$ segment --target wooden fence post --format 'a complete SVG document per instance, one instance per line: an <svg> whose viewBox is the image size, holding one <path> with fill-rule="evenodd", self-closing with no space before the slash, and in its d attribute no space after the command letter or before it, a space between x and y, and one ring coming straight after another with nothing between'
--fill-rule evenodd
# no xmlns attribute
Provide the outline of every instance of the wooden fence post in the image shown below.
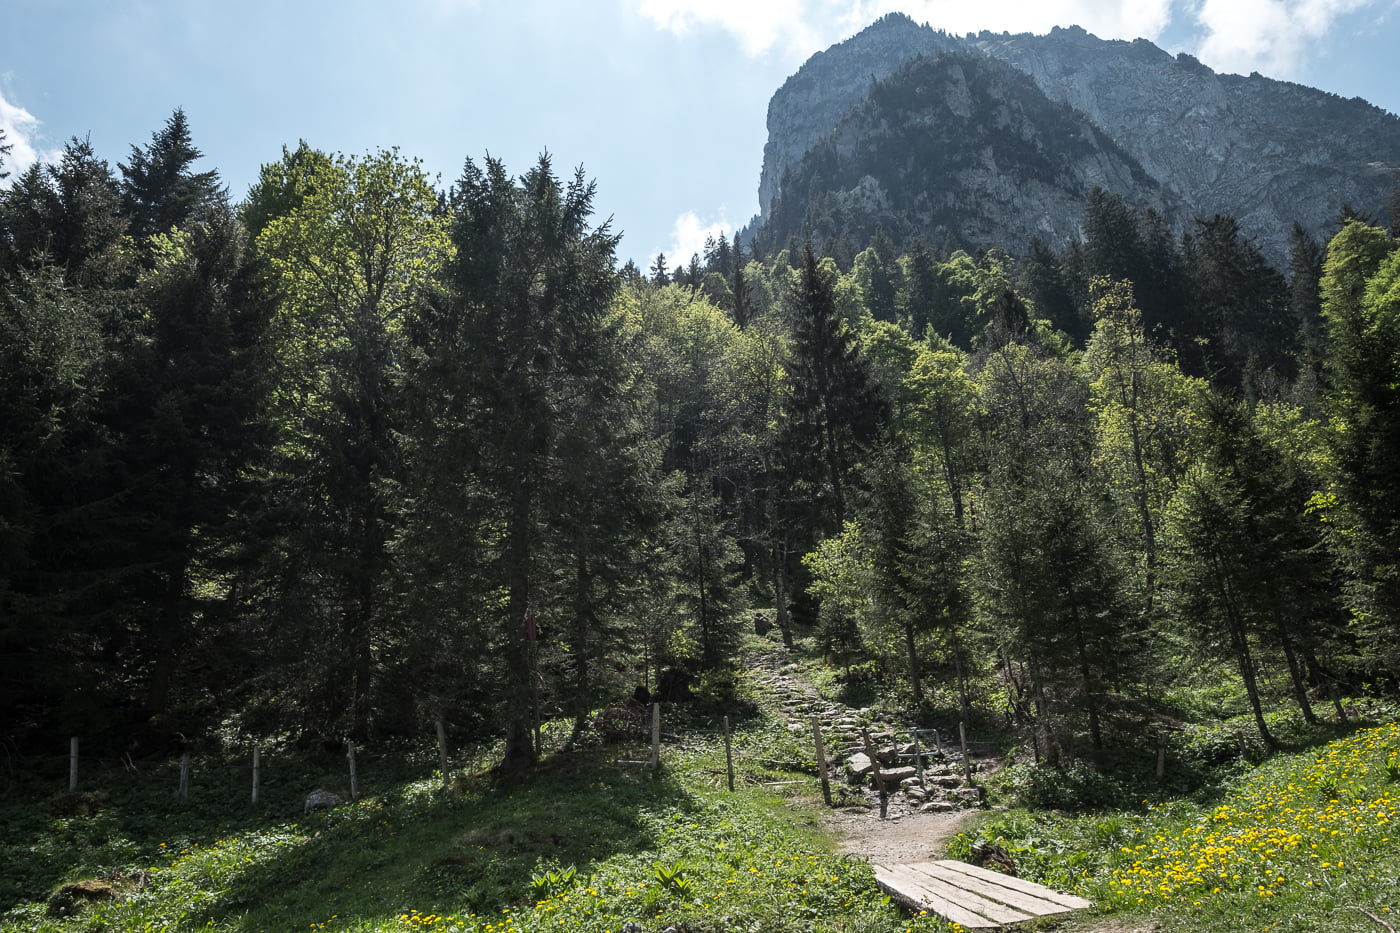
<svg viewBox="0 0 1400 933"><path fill-rule="evenodd" d="M966 733L965 721L960 721L959 726L959 734L961 750L964 765L965 779L969 784L972 782L972 767L968 753Z"/></svg>
<svg viewBox="0 0 1400 933"><path fill-rule="evenodd" d="M723 719L726 762L727 780L728 788L731 793L734 792L734 773L732 755L730 724L729 718L726 714Z"/></svg>
<svg viewBox="0 0 1400 933"><path fill-rule="evenodd" d="M255 744L253 750L252 785L251 803L256 807L259 797L260 771L261 762L260 757L260 747Z"/></svg>
<svg viewBox="0 0 1400 933"><path fill-rule="evenodd" d="M79 737L70 737L70 764L68 790L71 792L76 790L78 785Z"/></svg>
<svg viewBox="0 0 1400 933"><path fill-rule="evenodd" d="M866 753L871 763L873 782L878 793L883 799L887 795L880 769L877 752L872 743L867 729L862 727L861 734Z"/></svg>
<svg viewBox="0 0 1400 933"><path fill-rule="evenodd" d="M652 745L650 767L655 771L659 771L660 767L661 712L659 703L652 703L651 739Z"/></svg>
<svg viewBox="0 0 1400 933"><path fill-rule="evenodd" d="M914 750L914 756L920 787L926 790L926 786L925 769L923 764L922 753L919 738L919 731L917 725L912 731Z"/></svg>
<svg viewBox="0 0 1400 933"><path fill-rule="evenodd" d="M833 806L828 769L828 763L825 752L823 740L820 729L820 718L815 716L812 719L812 726L817 762L825 805L829 807Z"/></svg>
<svg viewBox="0 0 1400 933"><path fill-rule="evenodd" d="M347 754L349 767L350 787L350 798L353 802L358 799L358 787L357 768L355 748L353 740L347 740Z"/></svg>

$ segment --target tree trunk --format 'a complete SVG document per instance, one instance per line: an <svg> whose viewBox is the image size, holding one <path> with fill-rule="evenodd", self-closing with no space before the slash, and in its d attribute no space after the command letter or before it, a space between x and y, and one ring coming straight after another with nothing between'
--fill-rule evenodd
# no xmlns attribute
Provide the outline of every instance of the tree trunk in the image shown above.
<svg viewBox="0 0 1400 933"><path fill-rule="evenodd" d="M506 650L507 700L505 715L505 744L500 770L507 773L523 771L532 768L537 761L532 732L532 683L527 632L531 575L530 562L532 556L531 519L533 508L532 490L528 481L520 481L513 493L505 550L508 577Z"/></svg>
<svg viewBox="0 0 1400 933"><path fill-rule="evenodd" d="M1276 620L1276 624L1288 667L1296 699L1307 723L1311 725L1316 725L1318 720L1308 697L1301 667L1295 653L1292 642L1280 621Z"/></svg>
<svg viewBox="0 0 1400 933"><path fill-rule="evenodd" d="M159 627L155 634L154 663L147 691L146 709L150 715L155 716L165 712L168 705L170 688L179 657L180 631L184 623L184 599L188 562L182 559L176 566L171 568L166 584L164 604L158 613Z"/></svg>
<svg viewBox="0 0 1400 933"><path fill-rule="evenodd" d="M591 711L591 678L590 653L588 639L591 627L591 611L588 594L592 582L583 545L579 542L575 572L575 598L573 646L575 659L575 680L574 689L575 721L565 748L570 750L580 741Z"/></svg>
<svg viewBox="0 0 1400 933"><path fill-rule="evenodd" d="M1082 631L1077 628L1075 634L1080 663L1080 670L1083 688L1085 692L1092 748L1095 754L1096 762L1101 768L1104 746L1099 718L1098 701L1096 686L1092 677L1087 648L1084 641Z"/></svg>
<svg viewBox="0 0 1400 933"><path fill-rule="evenodd" d="M915 704L922 704L923 696L915 636L915 631L912 621L905 621L904 631L909 668L912 696Z"/></svg>
<svg viewBox="0 0 1400 933"><path fill-rule="evenodd" d="M952 651L959 694L960 714L960 719L965 722L970 720L970 704L967 685L967 679L963 661L961 646L956 627L956 621L950 628L950 637L952 644Z"/></svg>
<svg viewBox="0 0 1400 933"><path fill-rule="evenodd" d="M1277 748L1277 743L1268 728L1262 713L1262 706L1258 690L1252 654L1249 649L1246 634L1238 623L1231 623L1231 639L1241 676L1245 686L1257 728L1261 738L1270 749Z"/></svg>
<svg viewBox="0 0 1400 933"><path fill-rule="evenodd" d="M1258 690L1254 665L1244 621L1236 605L1229 575L1225 571L1226 559L1217 553L1212 560L1216 588L1219 594L1229 636L1240 673L1246 689L1257 728L1261 738L1270 749L1277 748L1277 743L1269 731L1262 713L1262 706Z"/></svg>
<svg viewBox="0 0 1400 933"><path fill-rule="evenodd" d="M782 636L784 646L789 649L795 647L786 597L786 559L787 555L786 544L775 540L772 547L775 594L776 608L775 606L776 621Z"/></svg>

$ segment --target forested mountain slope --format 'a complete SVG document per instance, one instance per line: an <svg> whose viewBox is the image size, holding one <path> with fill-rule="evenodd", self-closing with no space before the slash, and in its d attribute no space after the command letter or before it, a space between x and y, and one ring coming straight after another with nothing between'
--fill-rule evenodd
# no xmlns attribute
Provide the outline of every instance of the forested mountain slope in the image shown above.
<svg viewBox="0 0 1400 933"><path fill-rule="evenodd" d="M866 97L856 105L788 171L784 194L771 203L767 224L776 235L807 232L823 242L842 238L864 244L880 229L898 243L922 236L937 244L1027 244L1032 236L1060 245L1078 235L1085 197L1095 186L1170 213L1177 204L1124 149L1079 112L1049 99L1020 71L984 56L950 53L934 58L917 57L884 81L872 84Z"/></svg>
<svg viewBox="0 0 1400 933"><path fill-rule="evenodd" d="M1286 254L1288 232L1295 220L1316 235L1345 204L1378 216L1400 163L1400 119L1359 99L1347 100L1315 89L1262 77L1218 74L1188 55L1172 56L1146 41L1104 41L1074 27L1040 35L979 34L956 38L893 13L852 38L812 57L771 99L760 191L761 219L770 221L775 197L793 195L783 180L818 143L837 132L847 112L869 98L874 83L888 78L914 58L954 52L1000 61L1024 73L1048 99L1070 105L1138 162L1176 208L1172 219L1180 226L1202 215L1233 214L1276 264ZM1079 215L1070 211L1053 219L1056 232L1072 228ZM1156 186L1146 185L1136 200L1140 206L1156 205ZM1008 215L1034 209L1034 199L1005 203ZM946 175L940 185L957 189L962 180ZM791 219L780 222L779 235L790 233ZM961 245L989 245L991 239Z"/></svg>

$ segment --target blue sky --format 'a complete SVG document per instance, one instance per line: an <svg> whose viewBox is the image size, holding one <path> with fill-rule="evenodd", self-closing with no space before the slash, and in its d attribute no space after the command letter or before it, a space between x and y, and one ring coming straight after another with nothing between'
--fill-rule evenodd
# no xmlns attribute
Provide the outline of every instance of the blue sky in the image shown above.
<svg viewBox="0 0 1400 933"><path fill-rule="evenodd" d="M1055 25L1077 24L1105 38L1147 37L1170 51L1189 51L1217 70L1271 75L1362 98L1400 114L1400 0L914 0L399 0L393 3L364 0L0 0L0 119L15 147L9 168L52 156L70 136L90 136L97 151L115 165L159 128L175 107L184 107L198 145L239 199L264 164L301 139L323 150L355 153L396 146L450 185L467 157L496 156L519 174L547 149L561 175L580 165L598 183L597 212L624 235L620 253L644 265L660 250L677 262L699 248L707 231L739 227L756 212L767 103L773 92L808 57L894 9L955 33L983 30L1044 32Z"/></svg>

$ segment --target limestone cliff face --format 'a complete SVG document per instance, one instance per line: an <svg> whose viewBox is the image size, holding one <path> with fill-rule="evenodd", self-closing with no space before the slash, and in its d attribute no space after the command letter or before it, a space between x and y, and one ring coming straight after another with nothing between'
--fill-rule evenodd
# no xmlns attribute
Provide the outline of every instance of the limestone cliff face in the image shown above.
<svg viewBox="0 0 1400 933"><path fill-rule="evenodd" d="M800 172L802 160L830 136L886 132L883 127L842 122L866 105L873 89L916 58L951 53L997 62L1021 72L1045 99L1068 106L1139 168L1147 183L1100 183L1138 204L1164 210L1178 226L1215 213L1231 213L1275 262L1285 256L1289 231L1296 220L1315 233L1324 230L1345 203L1380 217L1400 162L1400 119L1358 99L1346 100L1318 90L1257 76L1219 75L1189 56L1172 56L1146 41L1104 41L1074 27L1041 36L997 34L953 37L893 13L852 38L812 57L771 99L760 191L761 215L766 225L775 201L790 203L794 193L783 188L784 173ZM1047 204L1044 194L1004 199L1006 211L1039 213L1034 223L1007 216L989 226L1001 229L1053 228L1057 240L1077 228L1080 209ZM1111 182L1122 172L1101 161L1096 167L1083 166L1083 181L1099 171ZM950 191L966 180L952 176L927 182ZM868 165L862 175L879 176L879 169Z"/></svg>
<svg viewBox="0 0 1400 933"><path fill-rule="evenodd" d="M804 229L823 241L839 237L861 244L880 229L900 243L921 236L937 245L1024 244L1033 236L1060 245L1078 234L1078 215L1090 189L1096 185L1168 214L1175 203L1129 154L1076 110L1048 99L1025 74L986 56L950 52L934 58L915 58L883 81L873 82L863 100L852 107L785 172L782 191L771 203L765 228L779 239Z"/></svg>

